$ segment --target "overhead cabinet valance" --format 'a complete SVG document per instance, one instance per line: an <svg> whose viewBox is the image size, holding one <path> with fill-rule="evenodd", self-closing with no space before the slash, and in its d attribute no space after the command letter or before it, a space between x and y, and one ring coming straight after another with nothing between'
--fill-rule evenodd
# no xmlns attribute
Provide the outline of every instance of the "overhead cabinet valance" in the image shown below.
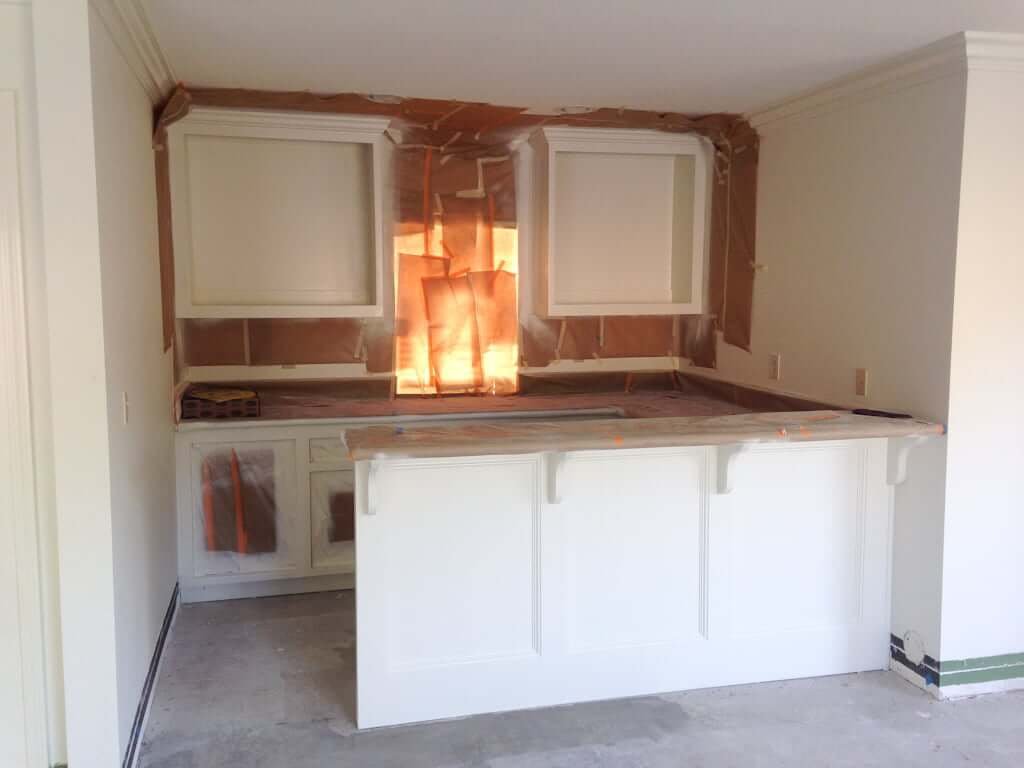
<svg viewBox="0 0 1024 768"><path fill-rule="evenodd" d="M539 286L537 311L544 316L697 314L702 313L709 210L710 142L696 135L674 134L661 131L548 127L537 132L531 140L536 160L538 234L536 246Z"/></svg>
<svg viewBox="0 0 1024 768"><path fill-rule="evenodd" d="M385 289L384 258L390 206L385 199L390 143L384 133L390 121L382 118L205 108L193 108L188 116L168 127L175 272L176 315L183 318L325 317L361 317L382 315Z"/></svg>

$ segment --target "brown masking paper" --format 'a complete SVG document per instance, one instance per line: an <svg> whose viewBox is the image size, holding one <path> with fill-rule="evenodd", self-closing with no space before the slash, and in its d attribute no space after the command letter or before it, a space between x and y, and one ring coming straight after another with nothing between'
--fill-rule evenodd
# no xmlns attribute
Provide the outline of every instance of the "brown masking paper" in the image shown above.
<svg viewBox="0 0 1024 768"><path fill-rule="evenodd" d="M192 105L384 116L392 119L395 155L395 253L444 261L429 270L400 255L396 260L396 315L366 324L358 350L354 350L350 325L322 326L298 342L297 327L280 321L261 321L257 345L272 361L289 357L322 362L366 361L368 370L396 373L399 392L426 394L467 386L481 392L508 392L508 372L489 370L487 360L505 359L512 344L507 328L511 322L520 330L511 356L538 368L555 360L683 354L699 365L714 366L716 331L729 343L749 349L755 257L757 134L740 116L721 114L693 117L677 113L608 108L572 115L534 113L523 108L446 100L410 98L373 98L358 94L322 94L178 86L158 116L155 133L165 345L170 343L174 332L173 253L165 127L187 114ZM540 319L529 314L514 319L516 307L504 304L515 292L503 286L500 300L490 297L484 309L477 309L476 278L470 278L469 296L473 296L477 349L452 351L473 362L473 372L459 384L437 378L438 356L456 338L469 342L469 320L438 317L444 306L469 306L434 302L435 315L428 324L423 280L486 273L505 273L515 279L517 264L514 170L510 147L541 125L653 129L706 136L715 147L707 316L700 318L604 318ZM193 332L185 343L199 344L203 352L184 356L214 364L207 351L221 346L201 343ZM279 339L295 338L301 349L288 353ZM225 359L238 360L235 351L225 348Z"/></svg>

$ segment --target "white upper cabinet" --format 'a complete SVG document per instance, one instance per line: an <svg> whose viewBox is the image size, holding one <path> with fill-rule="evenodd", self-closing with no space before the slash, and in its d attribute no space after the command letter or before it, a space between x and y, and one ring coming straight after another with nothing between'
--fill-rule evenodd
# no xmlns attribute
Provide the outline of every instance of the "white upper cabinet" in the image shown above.
<svg viewBox="0 0 1024 768"><path fill-rule="evenodd" d="M389 121L382 118L204 108L194 108L187 117L168 128L177 317L358 317L382 315L385 295L385 255L390 233L388 202L385 198L390 143L385 134Z"/></svg>
<svg viewBox="0 0 1024 768"><path fill-rule="evenodd" d="M711 149L709 142L694 135L638 130L551 127L540 130L530 139L535 157L537 234L535 248L538 285L536 310L543 316L699 314L703 309L703 291L707 246Z"/></svg>

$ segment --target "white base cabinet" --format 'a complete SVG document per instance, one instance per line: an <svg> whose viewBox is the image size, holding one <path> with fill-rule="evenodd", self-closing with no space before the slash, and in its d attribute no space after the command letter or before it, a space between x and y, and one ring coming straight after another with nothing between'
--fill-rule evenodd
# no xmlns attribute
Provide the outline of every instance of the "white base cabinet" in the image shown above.
<svg viewBox="0 0 1024 768"><path fill-rule="evenodd" d="M757 445L737 454L714 447L628 450L454 458L362 461L357 464L357 551L358 723L361 728L684 689L880 669L888 665L892 491L886 480L886 440Z"/></svg>
<svg viewBox="0 0 1024 768"><path fill-rule="evenodd" d="M178 426L176 449L179 583L183 602L190 602L286 594L348 588L354 585L355 557L355 468L341 439L343 430L377 424L439 424L535 417L536 413L477 415L472 414L377 417L353 419L320 419L284 422L186 422Z"/></svg>
<svg viewBox="0 0 1024 768"><path fill-rule="evenodd" d="M183 601L188 602L352 587L354 567L354 469L339 439L345 423L324 422L317 424L270 426L188 425L177 434L177 483L179 579Z"/></svg>

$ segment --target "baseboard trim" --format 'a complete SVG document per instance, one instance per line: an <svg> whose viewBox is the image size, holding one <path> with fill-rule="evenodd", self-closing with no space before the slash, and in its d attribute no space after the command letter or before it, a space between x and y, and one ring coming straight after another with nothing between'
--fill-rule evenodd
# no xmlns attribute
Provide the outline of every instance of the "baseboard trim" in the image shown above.
<svg viewBox="0 0 1024 768"><path fill-rule="evenodd" d="M1015 691L1024 689L1024 677L972 683L962 683L941 687L938 692L939 697L943 699L955 699Z"/></svg>
<svg viewBox="0 0 1024 768"><path fill-rule="evenodd" d="M215 584L200 584L182 587L181 601L187 604L201 602L289 595L354 588L354 575L350 573L343 573L261 581L249 581Z"/></svg>
<svg viewBox="0 0 1024 768"><path fill-rule="evenodd" d="M984 657L939 661L926 654L919 662L912 661L906 654L903 640L892 634L890 641L890 669L908 681L942 699L955 698L1024 689L1024 653L1013 653Z"/></svg>
<svg viewBox="0 0 1024 768"><path fill-rule="evenodd" d="M166 612L149 667L133 722L128 744L122 764L122 768L135 768L138 757L138 750L140 746L149 712L154 687L162 658L163 650L179 604L179 585L176 583Z"/></svg>

